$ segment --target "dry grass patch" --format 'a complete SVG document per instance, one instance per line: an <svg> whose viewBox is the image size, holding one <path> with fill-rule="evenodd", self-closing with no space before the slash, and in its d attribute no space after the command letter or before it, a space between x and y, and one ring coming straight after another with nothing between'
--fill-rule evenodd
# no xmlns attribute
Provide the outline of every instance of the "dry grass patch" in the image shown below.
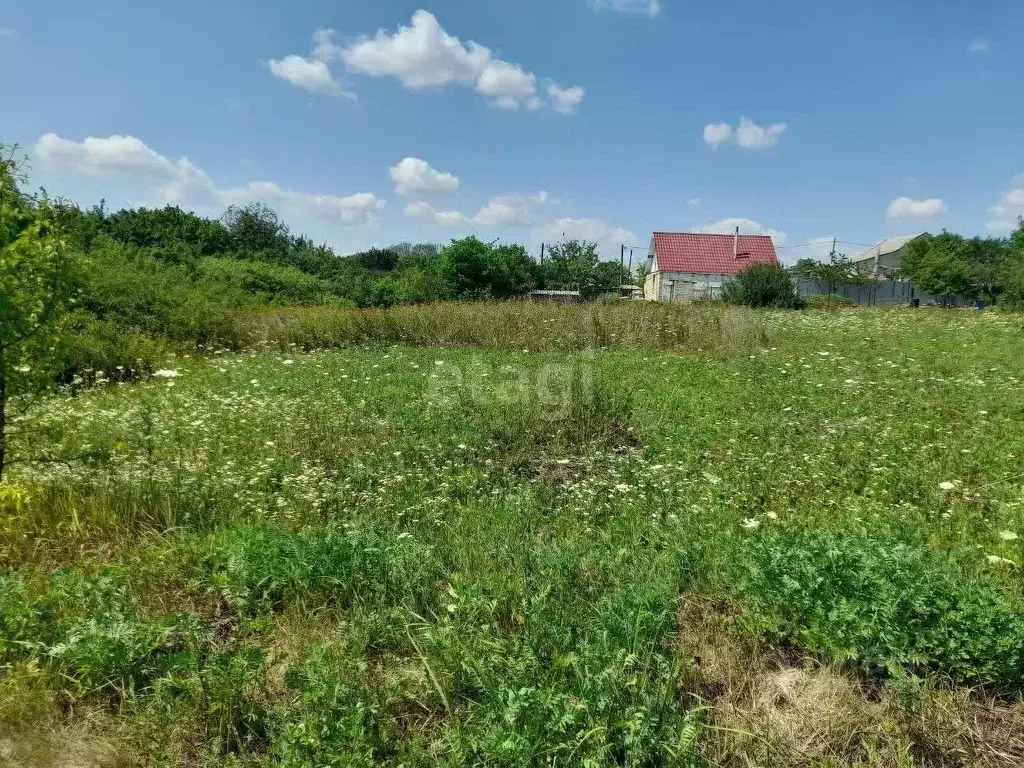
<svg viewBox="0 0 1024 768"><path fill-rule="evenodd" d="M736 625L737 610L729 605L690 595L683 599L678 614L679 650L693 667L686 691L706 708L702 744L705 759L715 766L872 766L883 767L922 766L1000 768L1024 765L1024 707L1019 698L1009 701L983 697L978 691L948 686L935 680L905 691L860 679L847 670L827 665L788 649L766 648Z"/></svg>

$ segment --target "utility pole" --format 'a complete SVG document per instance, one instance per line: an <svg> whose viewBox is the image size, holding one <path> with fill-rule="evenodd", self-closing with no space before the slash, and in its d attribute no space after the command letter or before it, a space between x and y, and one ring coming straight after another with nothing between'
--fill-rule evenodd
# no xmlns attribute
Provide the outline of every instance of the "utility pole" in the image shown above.
<svg viewBox="0 0 1024 768"><path fill-rule="evenodd" d="M830 263L834 264L835 262L836 252L837 238L834 236L832 248L830 254Z"/></svg>
<svg viewBox="0 0 1024 768"><path fill-rule="evenodd" d="M625 244L622 244L620 250L620 287L624 282L625 258ZM621 291L621 286L618 290Z"/></svg>

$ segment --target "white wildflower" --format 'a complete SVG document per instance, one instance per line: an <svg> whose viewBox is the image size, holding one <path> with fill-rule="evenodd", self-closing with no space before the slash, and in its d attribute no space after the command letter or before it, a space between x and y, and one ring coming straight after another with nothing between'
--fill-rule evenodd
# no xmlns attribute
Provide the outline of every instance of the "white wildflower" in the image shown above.
<svg viewBox="0 0 1024 768"><path fill-rule="evenodd" d="M944 481L939 484L940 489L944 491L951 491L955 489L958 483L951 481Z"/></svg>
<svg viewBox="0 0 1024 768"><path fill-rule="evenodd" d="M1019 538L1017 533L1008 530L1004 530L999 533L999 538L1004 541L1013 541Z"/></svg>
<svg viewBox="0 0 1024 768"><path fill-rule="evenodd" d="M761 526L761 521L754 518L748 518L743 520L742 527L747 530L755 530Z"/></svg>
<svg viewBox="0 0 1024 768"><path fill-rule="evenodd" d="M153 373L153 376L159 378L175 378L181 375L179 371L168 369L159 369Z"/></svg>
<svg viewBox="0 0 1024 768"><path fill-rule="evenodd" d="M28 365L14 366L14 370L19 373L26 374L31 371L31 367Z"/></svg>
<svg viewBox="0 0 1024 768"><path fill-rule="evenodd" d="M774 521L779 519L777 513L772 512L768 512L765 516L772 520Z"/></svg>

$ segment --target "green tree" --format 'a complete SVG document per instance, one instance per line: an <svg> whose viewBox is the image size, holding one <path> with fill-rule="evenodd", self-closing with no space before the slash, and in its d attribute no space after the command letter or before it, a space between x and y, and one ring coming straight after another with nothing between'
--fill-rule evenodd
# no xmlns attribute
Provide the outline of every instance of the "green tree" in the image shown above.
<svg viewBox="0 0 1024 768"><path fill-rule="evenodd" d="M47 374L56 357L58 320L69 297L71 281L71 258L61 235L59 210L47 198L33 199L19 189L25 184L24 163L16 147L0 146L0 481L8 462L9 410L13 398L44 388L51 380Z"/></svg>
<svg viewBox="0 0 1024 768"><path fill-rule="evenodd" d="M442 252L440 271L449 297L459 299L510 298L524 294L532 288L535 283L533 263L523 247L518 245L505 245L494 248L474 237L468 237L454 242Z"/></svg>
<svg viewBox="0 0 1024 768"><path fill-rule="evenodd" d="M1007 244L1006 253L999 277L1001 287L1003 292L1000 298L1000 304L1017 308L1024 308L1024 217L1018 220L1018 228L1011 234Z"/></svg>
<svg viewBox="0 0 1024 768"><path fill-rule="evenodd" d="M975 283L976 269L970 258L969 246L963 237L952 233L944 232L939 235L928 235L913 241L905 254L900 259L899 274L911 280L918 289L942 297L944 301L959 296L973 298L977 293Z"/></svg>
<svg viewBox="0 0 1024 768"><path fill-rule="evenodd" d="M754 307L799 308L803 305L797 293L795 284L789 272L780 266L772 264L752 264L723 286L722 297L726 302Z"/></svg>
<svg viewBox="0 0 1024 768"><path fill-rule="evenodd" d="M228 208L222 219L224 225L230 234L235 249L241 253L251 255L263 254L280 257L286 255L290 245L289 231L287 225L282 222L274 210L262 203L254 202L244 207L232 206Z"/></svg>

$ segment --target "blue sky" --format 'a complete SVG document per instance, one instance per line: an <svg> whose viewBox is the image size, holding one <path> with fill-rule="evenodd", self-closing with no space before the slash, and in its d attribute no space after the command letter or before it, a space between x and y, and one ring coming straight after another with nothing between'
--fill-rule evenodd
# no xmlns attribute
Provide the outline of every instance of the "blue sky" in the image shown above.
<svg viewBox="0 0 1024 768"><path fill-rule="evenodd" d="M1004 233L1024 210L1024 102L1021 98L1023 3L1013 0L883 2L632 0L486 0L278 2L247 0L82 3L5 0L0 7L0 65L4 71L0 140L19 143L30 153L33 182L88 205L106 197L109 206L177 204L216 216L230 203L261 199L274 206L293 228L346 251L404 240L443 242L468 233L537 245L567 236L598 240L607 256L617 256L620 242L646 244L652 230L729 230L737 219L744 232L771 232L785 259L826 254L834 236L850 254L885 236L945 228L969 234Z"/></svg>

